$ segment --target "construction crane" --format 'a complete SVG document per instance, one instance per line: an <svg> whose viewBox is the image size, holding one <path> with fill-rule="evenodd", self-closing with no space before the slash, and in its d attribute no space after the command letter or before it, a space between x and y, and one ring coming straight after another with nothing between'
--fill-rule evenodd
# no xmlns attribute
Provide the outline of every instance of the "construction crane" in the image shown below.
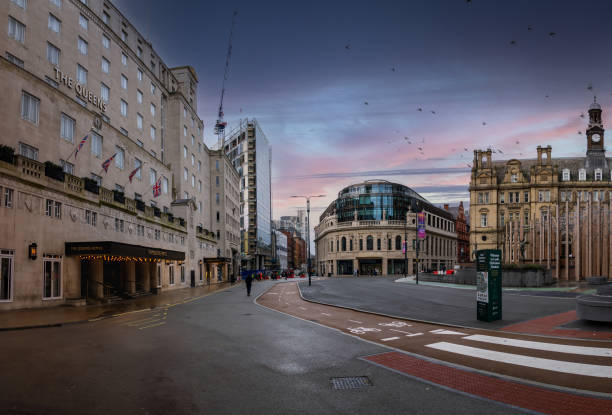
<svg viewBox="0 0 612 415"><path fill-rule="evenodd" d="M228 123L224 121L223 104L224 95L225 91L225 83L229 76L229 72L231 59L233 31L235 23L235 18L237 14L237 11L234 11L232 17L232 21L229 39L228 49L226 58L223 82L222 83L222 87L219 107L218 112L218 117L215 126L215 133L218 137L218 143L219 149L223 148L225 136L225 129Z"/></svg>

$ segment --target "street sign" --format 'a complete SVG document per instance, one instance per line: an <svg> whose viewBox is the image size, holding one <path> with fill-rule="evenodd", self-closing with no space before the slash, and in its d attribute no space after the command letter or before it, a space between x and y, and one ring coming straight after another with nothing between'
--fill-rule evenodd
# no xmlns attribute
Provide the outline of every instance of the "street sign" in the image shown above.
<svg viewBox="0 0 612 415"><path fill-rule="evenodd" d="M502 282L501 259L501 250L480 250L476 252L477 268L477 290L476 294L477 304L477 319L488 322L501 319L502 317Z"/></svg>
<svg viewBox="0 0 612 415"><path fill-rule="evenodd" d="M419 239L425 239L426 237L425 222L425 212L421 212L417 213L417 234Z"/></svg>

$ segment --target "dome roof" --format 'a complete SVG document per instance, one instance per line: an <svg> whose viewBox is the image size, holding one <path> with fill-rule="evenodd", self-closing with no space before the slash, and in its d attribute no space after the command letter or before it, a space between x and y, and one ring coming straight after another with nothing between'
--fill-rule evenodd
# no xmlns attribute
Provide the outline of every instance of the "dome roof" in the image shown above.
<svg viewBox="0 0 612 415"><path fill-rule="evenodd" d="M601 110L601 107L599 103L595 102L594 102L589 106L589 110Z"/></svg>

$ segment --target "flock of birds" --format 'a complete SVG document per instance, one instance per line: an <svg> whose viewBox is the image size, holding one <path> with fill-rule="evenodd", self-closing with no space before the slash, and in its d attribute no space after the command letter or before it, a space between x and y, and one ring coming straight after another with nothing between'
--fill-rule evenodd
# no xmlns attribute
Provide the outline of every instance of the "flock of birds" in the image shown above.
<svg viewBox="0 0 612 415"><path fill-rule="evenodd" d="M404 135L403 142L408 145L414 146L420 156L425 156L425 146L426 142L425 138L415 139ZM470 157L469 155L470 151L467 147L463 147L463 151L459 153L459 160L463 160L468 168L472 168L472 165L467 161ZM428 112L433 115L437 115L437 111L432 109L425 110L421 107L416 107L417 112ZM488 146L492 151L492 153L504 154L504 151L500 148L493 146ZM549 38L555 38L558 33L551 31L547 33ZM398 143L396 139L387 140L388 144ZM510 40L510 45L514 46L518 45L516 40ZM586 88L589 91L593 91L593 86L589 83ZM346 50L351 50L351 44L348 43L344 46ZM452 152L455 154L462 149L452 148ZM532 31L534 30L533 26L529 25L527 27L527 31ZM369 101L365 100L363 104L366 106L370 105ZM487 122L482 120L482 126L486 128ZM396 72L396 67L391 67L390 72ZM544 98L549 100L550 96L547 93ZM585 118L584 112L580 116L581 120ZM520 141L516 140L514 144L516 145L520 145ZM472 0L466 0L466 3L471 4ZM577 134L582 135L582 131L579 130ZM519 156L523 156L523 152L519 152ZM398 129L394 133L399 134Z"/></svg>

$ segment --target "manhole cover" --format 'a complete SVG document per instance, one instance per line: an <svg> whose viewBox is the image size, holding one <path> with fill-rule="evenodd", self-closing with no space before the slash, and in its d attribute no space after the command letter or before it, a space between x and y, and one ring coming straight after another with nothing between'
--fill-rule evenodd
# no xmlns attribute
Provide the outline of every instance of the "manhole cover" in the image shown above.
<svg viewBox="0 0 612 415"><path fill-rule="evenodd" d="M366 376L359 376L355 377L335 377L330 379L332 389L339 390L354 389L361 388L373 385L370 379Z"/></svg>
<svg viewBox="0 0 612 415"><path fill-rule="evenodd" d="M251 316L253 314L249 313L245 313L241 315L247 316Z"/></svg>

